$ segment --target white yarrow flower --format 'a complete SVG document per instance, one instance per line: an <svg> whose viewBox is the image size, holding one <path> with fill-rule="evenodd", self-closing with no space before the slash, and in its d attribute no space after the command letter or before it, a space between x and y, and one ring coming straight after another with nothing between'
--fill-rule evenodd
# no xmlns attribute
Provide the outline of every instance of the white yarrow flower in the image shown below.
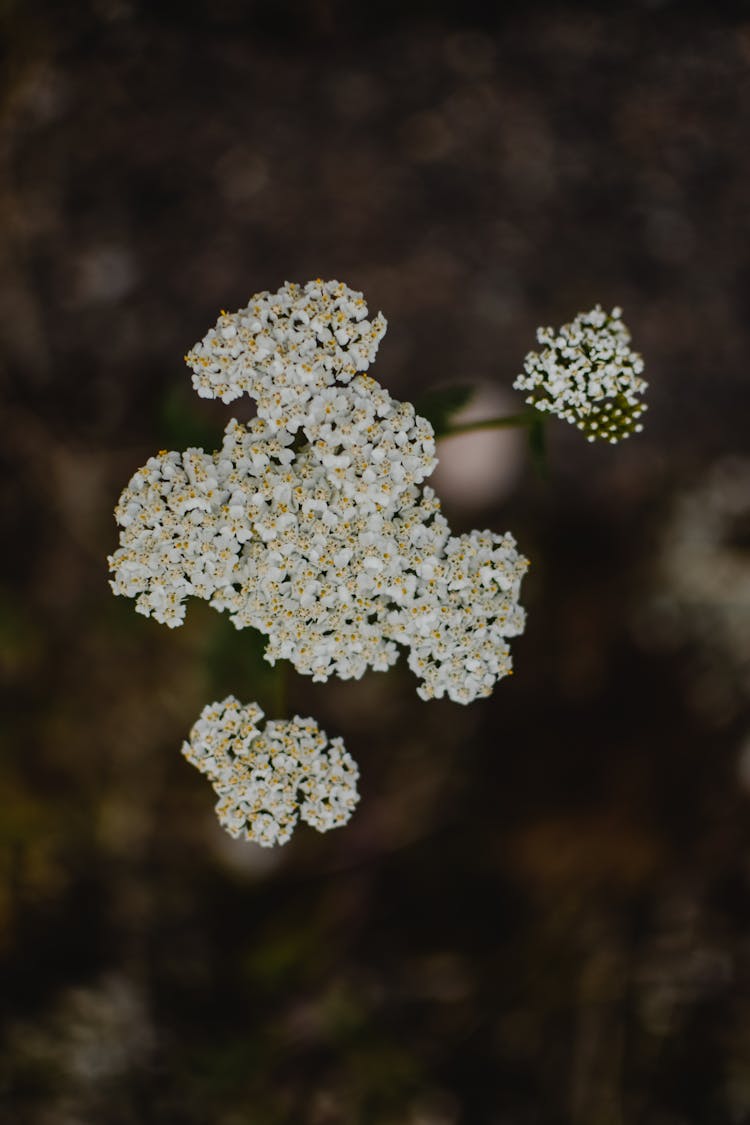
<svg viewBox="0 0 750 1125"><path fill-rule="evenodd" d="M233 314L223 312L216 325L185 357L194 374L193 387L201 397L217 397L227 404L245 392L257 400L263 416L272 417L275 410L286 410L296 431L298 414L313 393L337 381L346 383L359 371L365 371L373 360L387 324L381 313L370 322L363 295L340 282L318 279L301 286L287 282L275 293L263 292L253 295L246 307Z"/></svg>
<svg viewBox="0 0 750 1125"><path fill-rule="evenodd" d="M538 328L536 337L543 348L540 352L529 352L524 362L524 372L513 384L516 389L528 392L526 401L541 411L551 413L574 424L583 431L589 441L604 440L613 443L643 429L639 419L648 407L638 399L648 386L640 376L644 366L641 356L630 349L630 333L621 320L621 311L618 307L606 314L598 304L594 309L577 315L571 323L563 325L556 334L552 328Z"/></svg>
<svg viewBox="0 0 750 1125"><path fill-rule="evenodd" d="M490 695L498 679L512 672L510 652L506 639L523 633L526 615L518 603L521 581L528 565L528 561L517 553L513 536L474 531L466 535L448 538L444 551L427 560L419 569L419 578L412 597L408 599L397 617L398 625L394 638L409 646L409 666L423 681L417 692L424 699L448 697L455 702L466 703Z"/></svg>
<svg viewBox="0 0 750 1125"><path fill-rule="evenodd" d="M243 706L231 695L223 701L206 705L181 750L187 759L209 778L219 798L215 808L221 825L235 838L242 837L267 847L288 842L299 819L322 832L347 824L358 802L357 780L360 772L339 737L330 741L312 718L267 722L263 731L258 725L264 714L256 703Z"/></svg>
<svg viewBox="0 0 750 1125"><path fill-rule="evenodd" d="M223 318L189 357L199 393L230 399L245 391L257 400L258 417L247 425L230 420L220 451L162 452L131 478L116 510L122 544L110 559L113 592L136 598L137 610L171 626L183 623L186 597L196 596L229 613L236 628L253 627L268 637L267 660L289 659L297 670L318 680L360 678L367 669L386 670L398 659L398 644L408 647L410 668L424 681L418 692L425 698L445 695L464 704L490 693L497 680L512 670L507 639L523 631L524 614L518 603L520 581L528 563L516 552L514 539L481 532L453 539L433 490L420 487L436 466L434 430L408 403L398 403L363 369L370 363L386 325L382 317L369 324L363 298L337 282L313 282L254 297L249 308Z"/></svg>

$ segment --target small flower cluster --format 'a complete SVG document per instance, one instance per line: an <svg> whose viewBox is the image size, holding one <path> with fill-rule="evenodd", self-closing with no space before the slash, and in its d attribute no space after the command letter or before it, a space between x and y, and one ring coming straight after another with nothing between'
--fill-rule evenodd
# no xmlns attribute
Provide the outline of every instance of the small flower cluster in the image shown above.
<svg viewBox="0 0 750 1125"><path fill-rule="evenodd" d="M609 315L597 305L593 310L577 315L571 323L562 326L557 334L550 328L538 328L536 337L544 350L528 353L524 362L525 374L519 375L514 383L516 389L528 392L526 401L541 411L550 412L582 429L589 441L604 440L613 443L643 429L638 420L647 408L638 398L648 386L640 376L644 366L641 356L629 349L630 334L621 319L621 310L615 307Z"/></svg>
<svg viewBox="0 0 750 1125"><path fill-rule="evenodd" d="M188 449L183 453L162 451L134 474L114 512L121 529L121 546L108 561L115 576L111 585L116 594L135 598L137 611L171 627L182 624L185 614L184 599L191 595L209 600L219 590L233 581L242 545L253 534L245 515L244 495L239 487L233 489L225 466L213 456L200 449Z"/></svg>
<svg viewBox="0 0 750 1125"><path fill-rule="evenodd" d="M235 838L241 837L267 847L288 842L299 819L322 832L347 824L359 799L357 784L359 770L339 737L330 741L313 720L296 717L290 721L268 721L261 732L258 725L265 715L257 704L242 705L232 696L204 708L182 748L183 755L210 780L219 798L215 808L221 825Z"/></svg>
<svg viewBox="0 0 750 1125"><path fill-rule="evenodd" d="M526 563L511 537L484 532L452 537L432 489L419 487L436 465L433 430L408 404L396 402L374 379L358 370L368 366L386 326L381 316L370 325L362 296L335 282L313 282L301 289L287 284L276 295L261 294L233 318L223 314L217 326L188 356L199 393L230 400L245 391L257 401L258 416L246 426L231 420L220 451L162 452L134 475L116 510L122 545L111 559L114 592L136 598L137 610L171 626L182 623L186 596L197 596L230 613L236 627L252 626L268 636L267 660L289 659L298 671L317 679L360 677L368 667L384 671L398 659L398 643L409 648L409 666L423 680L418 693L425 699L444 695L463 704L490 694L496 681L512 669L507 639L524 631L524 613L517 601Z"/></svg>
<svg viewBox="0 0 750 1125"><path fill-rule="evenodd" d="M306 416L308 403L315 394L337 382L348 383L357 372L368 369L388 325L381 313L371 322L366 319L368 310L362 294L349 289L344 283L316 279L303 287L288 282L275 293L262 292L252 297L247 307L232 314L223 312L216 326L184 358L193 371L193 385L200 397L219 398L227 404L245 393L258 401L260 414L296 431Z"/></svg>
<svg viewBox="0 0 750 1125"><path fill-rule="evenodd" d="M519 585L526 568L526 560L517 554L513 536L474 531L459 537L448 537L441 557L433 556L418 565L419 579L414 594L397 617L394 639L410 647L409 666L423 681L417 692L424 700L446 694L454 701L464 703L490 695L496 681L513 671L507 639L523 632L526 616L518 604Z"/></svg>

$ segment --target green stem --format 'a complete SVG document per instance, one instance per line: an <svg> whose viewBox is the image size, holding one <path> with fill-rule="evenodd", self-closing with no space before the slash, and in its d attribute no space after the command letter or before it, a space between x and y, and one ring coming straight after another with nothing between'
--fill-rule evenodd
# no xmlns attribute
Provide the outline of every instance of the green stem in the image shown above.
<svg viewBox="0 0 750 1125"><path fill-rule="evenodd" d="M465 422L451 427L438 436L440 440L453 436L484 430L515 428L530 426L539 419L539 411L525 411L518 414Z"/></svg>
<svg viewBox="0 0 750 1125"><path fill-rule="evenodd" d="M287 660L278 659L275 665L273 673L272 700L274 713L273 718L278 719L286 718L287 673Z"/></svg>

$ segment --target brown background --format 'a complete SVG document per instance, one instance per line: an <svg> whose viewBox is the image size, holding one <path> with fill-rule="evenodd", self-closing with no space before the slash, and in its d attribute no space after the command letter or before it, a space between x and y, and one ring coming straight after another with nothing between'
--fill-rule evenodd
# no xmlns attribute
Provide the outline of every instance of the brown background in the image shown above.
<svg viewBox="0 0 750 1125"><path fill-rule="evenodd" d="M485 15L470 5L165 3L95 0L66 6L2 5L9 60L2 91L0 306L3 489L0 671L5 692L0 759L0 996L4 1017L0 1119L16 1125L281 1125L735 1125L750 1120L749 814L741 754L750 726L741 656L722 650L690 612L666 642L649 607L665 593L657 558L672 506L724 455L748 452L750 317L750 12L674 4L532 7ZM515 645L516 675L481 704L420 703L408 670L320 686L290 675L287 705L344 737L362 769L362 803L348 828L322 837L304 829L278 854L231 842L215 824L210 790L177 750L203 704L230 693L268 703L275 689L254 642L200 604L176 632L146 621L108 591L105 557L117 543L111 509L129 476L155 449L215 442L230 410L194 398L181 357L224 308L236 309L255 291L317 276L345 279L391 322L373 373L398 397L412 399L435 384L478 380L508 390L540 323L557 324L597 302L622 305L651 382L645 433L615 449L591 447L562 422L549 427L549 480L539 480L520 448L492 503L445 502L454 527L511 528L533 565L524 587L529 629ZM747 527L728 528L726 549L750 568Z"/></svg>

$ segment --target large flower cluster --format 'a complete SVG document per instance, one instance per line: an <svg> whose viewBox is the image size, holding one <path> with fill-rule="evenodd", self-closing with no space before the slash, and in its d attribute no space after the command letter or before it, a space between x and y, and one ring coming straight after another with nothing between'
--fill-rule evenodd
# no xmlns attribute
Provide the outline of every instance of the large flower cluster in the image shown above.
<svg viewBox="0 0 750 1125"><path fill-rule="evenodd" d="M543 350L528 353L524 362L525 373L517 377L513 387L528 392L526 401L541 411L552 413L574 424L583 431L589 441L602 440L614 443L643 428L638 420L647 408L638 398L648 386L640 376L644 366L641 356L629 349L630 334L621 319L621 310L615 307L609 315L598 306L588 312L580 314L556 333L552 328L538 328L537 339Z"/></svg>
<svg viewBox="0 0 750 1125"><path fill-rule="evenodd" d="M258 725L264 713L256 703L243 706L231 695L224 700L205 707L182 748L183 756L209 778L219 798L216 808L219 821L234 838L243 837L264 846L287 843L299 818L322 833L347 823L359 799L356 783L360 772L339 738L329 741L313 720L296 717L290 721L268 721L262 731Z"/></svg>
<svg viewBox="0 0 750 1125"><path fill-rule="evenodd" d="M228 612L237 628L252 626L268 636L267 660L286 659L317 680L358 677L369 667L383 671L397 660L399 643L409 649L409 665L420 678L422 698L444 696L463 703L490 694L496 681L512 669L507 639L523 631L524 614L518 603L520 582L527 566L512 537L483 532L453 537L432 489L419 487L436 466L433 428L409 404L396 402L372 377L357 371L369 365L386 325L381 316L369 324L362 296L335 282L312 282L303 289L286 284L276 295L261 294L234 317L223 314L217 326L188 356L199 393L230 400L245 391L256 400L258 416L246 426L230 420L220 451L162 452L134 475L116 508L122 543L111 559L114 593L135 597L138 610L174 627L184 619L186 597L195 595Z"/></svg>

